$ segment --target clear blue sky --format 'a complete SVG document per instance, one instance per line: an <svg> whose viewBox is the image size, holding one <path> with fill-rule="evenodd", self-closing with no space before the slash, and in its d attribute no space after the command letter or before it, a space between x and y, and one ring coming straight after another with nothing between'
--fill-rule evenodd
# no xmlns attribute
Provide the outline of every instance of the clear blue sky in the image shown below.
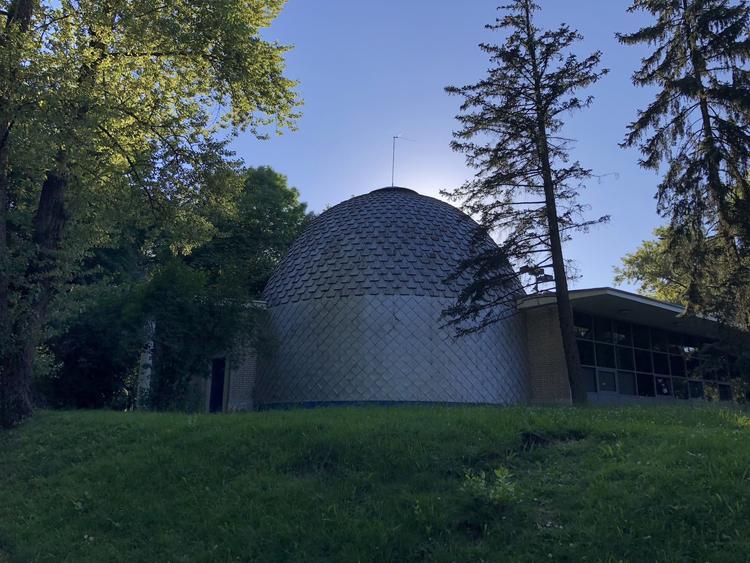
<svg viewBox="0 0 750 563"><path fill-rule="evenodd" d="M449 149L460 99L444 94L446 84L463 85L481 78L489 65L477 43L501 38L482 27L495 19L498 2L487 0L291 0L266 36L295 47L288 55L288 76L300 81L299 91L305 103L298 130L261 142L245 134L232 145L248 166L270 165L287 176L314 212L390 183L392 136L399 133L417 141L400 143L395 183L435 197L441 189L458 186L472 174L460 156ZM593 107L571 118L565 134L578 140L574 156L598 175L584 192L582 200L592 206L591 215L611 215L611 222L577 238L566 247L567 257L574 260L581 276L575 287L612 286L613 268L624 254L635 249L663 221L656 215L655 189L658 177L637 167L637 151L619 149L626 125L650 100L652 93L632 86L629 78L644 52L617 44L615 31L631 31L647 21L643 15L626 14L627 0L538 0L542 6L540 25L551 26L564 22L581 31L585 38L580 52L603 50L603 62L612 72L591 91L597 97Z"/></svg>

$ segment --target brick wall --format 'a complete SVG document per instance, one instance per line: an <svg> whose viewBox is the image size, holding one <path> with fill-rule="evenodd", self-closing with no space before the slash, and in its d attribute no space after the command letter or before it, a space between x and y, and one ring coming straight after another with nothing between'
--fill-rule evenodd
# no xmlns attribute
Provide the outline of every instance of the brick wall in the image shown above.
<svg viewBox="0 0 750 563"><path fill-rule="evenodd" d="M556 306L552 304L533 308L525 310L529 372L532 404L571 404L571 397L566 368Z"/></svg>
<svg viewBox="0 0 750 563"><path fill-rule="evenodd" d="M226 402L226 411L253 410L253 393L257 372L257 354L253 348L248 345L241 348L228 357L228 383L226 391L227 395Z"/></svg>

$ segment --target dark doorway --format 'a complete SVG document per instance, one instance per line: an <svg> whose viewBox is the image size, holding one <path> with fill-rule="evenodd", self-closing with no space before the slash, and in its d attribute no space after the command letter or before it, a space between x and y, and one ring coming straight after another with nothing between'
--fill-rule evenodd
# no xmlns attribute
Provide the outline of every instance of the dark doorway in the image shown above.
<svg viewBox="0 0 750 563"><path fill-rule="evenodd" d="M225 358L217 358L212 361L212 368L211 383L209 403L209 413L223 412L225 371L226 362Z"/></svg>

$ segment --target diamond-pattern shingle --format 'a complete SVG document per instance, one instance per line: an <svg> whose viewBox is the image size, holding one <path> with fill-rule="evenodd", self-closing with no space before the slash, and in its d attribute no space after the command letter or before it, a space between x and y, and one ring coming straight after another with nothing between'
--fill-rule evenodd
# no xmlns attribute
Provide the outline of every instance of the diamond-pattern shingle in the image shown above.
<svg viewBox="0 0 750 563"><path fill-rule="evenodd" d="M264 293L270 315L270 327L277 346L261 360L254 398L262 405L308 402L399 401L512 404L524 401L527 395L526 361L522 320L516 316L476 334L457 338L441 323L441 312L453 303L466 278L447 283L446 279L468 255L476 225L473 220L449 204L400 188L389 188L350 199L321 214L293 246L270 280Z"/></svg>

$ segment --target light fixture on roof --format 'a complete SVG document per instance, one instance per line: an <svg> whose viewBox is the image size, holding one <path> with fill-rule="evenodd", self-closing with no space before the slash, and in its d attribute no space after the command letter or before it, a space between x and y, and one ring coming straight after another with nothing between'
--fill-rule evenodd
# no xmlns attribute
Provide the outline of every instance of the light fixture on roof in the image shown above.
<svg viewBox="0 0 750 563"><path fill-rule="evenodd" d="M554 282L554 276L545 273L544 267L532 266L522 266L519 271L520 274L525 274L531 276L535 278L535 292L539 293L539 284L543 284L550 283Z"/></svg>
<svg viewBox="0 0 750 563"><path fill-rule="evenodd" d="M624 308L622 309L618 309L617 313L621 315L628 315L632 312L630 309Z"/></svg>

